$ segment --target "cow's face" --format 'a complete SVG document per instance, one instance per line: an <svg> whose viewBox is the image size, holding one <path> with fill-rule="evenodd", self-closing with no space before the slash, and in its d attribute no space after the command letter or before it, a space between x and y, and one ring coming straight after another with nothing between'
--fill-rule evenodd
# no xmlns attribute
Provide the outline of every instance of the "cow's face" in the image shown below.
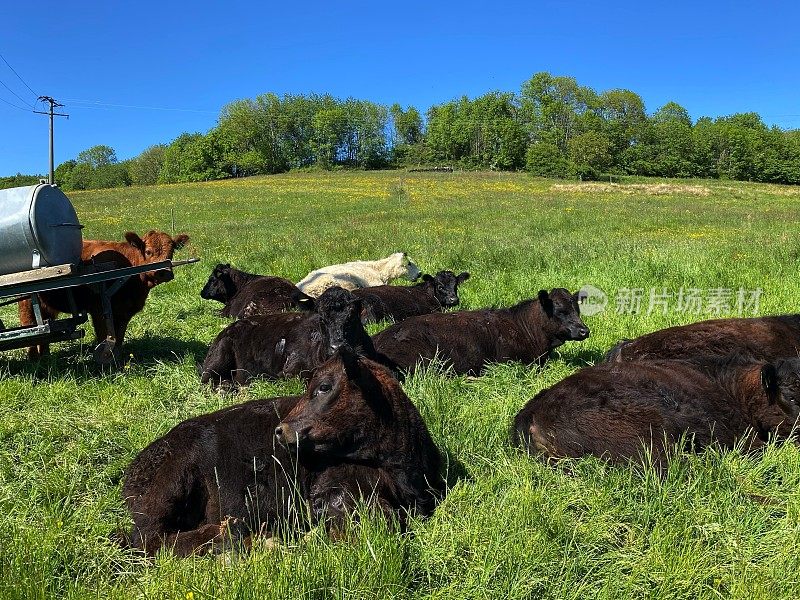
<svg viewBox="0 0 800 600"><path fill-rule="evenodd" d="M341 287L335 286L326 290L313 304L322 321L323 347L326 356L329 356L345 345L352 349L360 348L363 344L364 337L368 337L361 321L361 312L362 308L360 299Z"/></svg>
<svg viewBox="0 0 800 600"><path fill-rule="evenodd" d="M182 234L172 237L162 231L152 230L140 238L135 232L126 232L125 237L129 244L139 250L142 256L142 264L171 260L176 250L182 248L188 241L190 237L186 234ZM175 277L171 269L162 269L157 271L149 271L140 276L149 289L161 283L170 281Z"/></svg>
<svg viewBox="0 0 800 600"><path fill-rule="evenodd" d="M464 272L457 276L451 271L440 271L433 277L429 275L423 275L423 280L429 285L433 287L434 296L440 305L447 308L457 306L460 302L458 294L458 286L470 277L470 273Z"/></svg>
<svg viewBox="0 0 800 600"><path fill-rule="evenodd" d="M761 371L761 381L770 403L776 403L786 414L790 422L794 423L800 416L800 357L791 359L784 359L765 365Z"/></svg>
<svg viewBox="0 0 800 600"><path fill-rule="evenodd" d="M418 267L405 253L402 253L402 261L406 271L406 278L411 281L416 281L422 274L421 270Z"/></svg>
<svg viewBox="0 0 800 600"><path fill-rule="evenodd" d="M224 303L230 298L233 293L232 288L232 281L230 277L230 264L218 264L214 269L200 294L203 299L218 301Z"/></svg>
<svg viewBox="0 0 800 600"><path fill-rule="evenodd" d="M341 458L365 460L374 459L380 442L378 431L384 425L392 421L392 411L382 392L380 385L367 367L358 356L346 349L342 349L317 369L304 394L294 408L278 426L275 431L276 441L301 454L310 454Z"/></svg>
<svg viewBox="0 0 800 600"><path fill-rule="evenodd" d="M539 301L544 312L551 323L551 327L555 330L554 337L558 342L572 341L579 341L588 338L590 333L589 329L581 320L577 294L572 294L564 288L556 288L548 292L542 289L538 295Z"/></svg>

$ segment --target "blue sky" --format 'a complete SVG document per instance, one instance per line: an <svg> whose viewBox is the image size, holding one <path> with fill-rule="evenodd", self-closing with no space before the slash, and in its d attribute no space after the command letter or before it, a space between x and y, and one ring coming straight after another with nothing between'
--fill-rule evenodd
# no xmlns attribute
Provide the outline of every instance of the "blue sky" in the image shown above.
<svg viewBox="0 0 800 600"><path fill-rule="evenodd" d="M539 70L572 77L598 91L623 87L640 93L650 113L671 99L685 106L693 118L756 110L768 124L800 129L800 2L558 2L451 2L263 2L195 0L191 3L145 0L127 3L89 0L74 2L4 0L0 5L0 53L34 91L63 101L71 118L56 120L56 164L97 143L113 146L119 159L131 158L152 144L168 142L184 131L206 131L214 125L220 108L229 101L266 92L289 93L325 92L386 103L413 104L421 110L464 94L473 97L492 90L518 91L522 83ZM9 106L7 102L29 109L36 97L1 60L0 81L14 92L0 84L0 175L47 171L47 117Z"/></svg>

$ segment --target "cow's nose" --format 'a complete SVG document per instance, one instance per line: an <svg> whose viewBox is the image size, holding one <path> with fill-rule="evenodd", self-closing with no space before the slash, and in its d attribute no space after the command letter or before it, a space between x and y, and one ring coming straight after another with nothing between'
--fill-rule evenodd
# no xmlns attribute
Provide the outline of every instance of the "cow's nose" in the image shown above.
<svg viewBox="0 0 800 600"><path fill-rule="evenodd" d="M287 427L283 424L279 424L275 429L275 436L278 440L279 441L283 442L285 438L285 427Z"/></svg>
<svg viewBox="0 0 800 600"><path fill-rule="evenodd" d="M582 327L577 330L578 338L581 340L585 339L589 337L590 331L587 327Z"/></svg>

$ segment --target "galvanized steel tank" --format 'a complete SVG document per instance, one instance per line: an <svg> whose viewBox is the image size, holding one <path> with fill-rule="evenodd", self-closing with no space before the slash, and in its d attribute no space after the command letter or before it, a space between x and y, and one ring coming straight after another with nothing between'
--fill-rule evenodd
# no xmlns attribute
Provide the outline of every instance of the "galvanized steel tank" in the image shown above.
<svg viewBox="0 0 800 600"><path fill-rule="evenodd" d="M41 267L75 263L79 262L82 248L81 228L75 210L66 195L57 187L49 184L37 185L0 190L0 276Z"/></svg>

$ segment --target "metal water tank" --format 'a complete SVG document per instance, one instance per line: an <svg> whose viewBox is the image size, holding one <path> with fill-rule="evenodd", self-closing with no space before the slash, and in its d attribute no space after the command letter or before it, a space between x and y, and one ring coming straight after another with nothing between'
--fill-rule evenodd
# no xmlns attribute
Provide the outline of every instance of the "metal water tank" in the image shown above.
<svg viewBox="0 0 800 600"><path fill-rule="evenodd" d="M37 185L0 190L0 275L19 272L41 267L75 263L79 262L82 248L81 228L74 208L65 194L55 186L47 184Z"/></svg>

